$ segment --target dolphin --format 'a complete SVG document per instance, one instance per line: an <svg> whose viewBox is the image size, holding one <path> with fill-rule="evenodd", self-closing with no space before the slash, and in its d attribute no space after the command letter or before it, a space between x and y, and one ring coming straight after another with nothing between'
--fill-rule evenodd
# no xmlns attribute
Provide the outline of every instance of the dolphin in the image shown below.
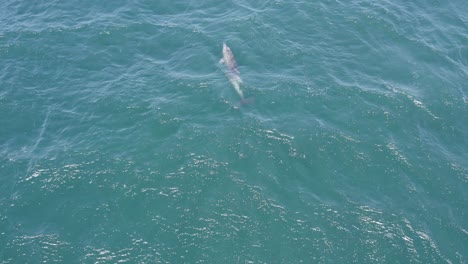
<svg viewBox="0 0 468 264"><path fill-rule="evenodd" d="M228 79L231 83L241 99L241 104L250 103L252 100L245 99L242 91L240 87L240 86L243 82L240 76L240 73L237 67L237 63L231 50L227 45L226 43L223 43L223 51L222 49L223 57L218 61L222 64L225 64L229 71L225 71L225 74Z"/></svg>

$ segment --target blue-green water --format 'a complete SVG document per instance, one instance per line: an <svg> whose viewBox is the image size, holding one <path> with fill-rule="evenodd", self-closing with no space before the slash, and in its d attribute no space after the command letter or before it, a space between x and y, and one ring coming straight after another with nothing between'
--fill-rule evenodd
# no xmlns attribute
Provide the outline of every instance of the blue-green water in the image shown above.
<svg viewBox="0 0 468 264"><path fill-rule="evenodd" d="M0 6L0 263L394 263L468 263L468 5L465 0L435 1L374 0L268 1L178 1L25 1L5 0ZM238 62L245 95L256 103L243 106L219 64L223 41L230 46Z"/></svg>

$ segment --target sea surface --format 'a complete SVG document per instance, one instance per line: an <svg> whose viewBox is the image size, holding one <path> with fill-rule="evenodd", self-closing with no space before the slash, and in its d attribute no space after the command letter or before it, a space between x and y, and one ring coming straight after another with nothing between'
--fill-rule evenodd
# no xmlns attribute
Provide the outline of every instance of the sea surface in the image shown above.
<svg viewBox="0 0 468 264"><path fill-rule="evenodd" d="M0 263L468 263L468 2L464 0L309 0L221 1L217 0L45 1L2 0L0 4ZM244 105L226 76L226 67L219 63L224 42L232 49L243 83L241 89L250 103Z"/></svg>

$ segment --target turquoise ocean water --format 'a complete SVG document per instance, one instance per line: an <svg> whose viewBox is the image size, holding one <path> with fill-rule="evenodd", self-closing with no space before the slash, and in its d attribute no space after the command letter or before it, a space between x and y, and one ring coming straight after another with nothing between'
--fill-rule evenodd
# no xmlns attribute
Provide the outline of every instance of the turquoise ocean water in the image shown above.
<svg viewBox="0 0 468 264"><path fill-rule="evenodd" d="M27 1L5 0L0 5L0 263L468 263L468 3L464 0L431 1L423 0L322 0L218 1L214 0L102 1ZM219 64L223 41L230 46L238 62L245 96L256 101L244 106Z"/></svg>

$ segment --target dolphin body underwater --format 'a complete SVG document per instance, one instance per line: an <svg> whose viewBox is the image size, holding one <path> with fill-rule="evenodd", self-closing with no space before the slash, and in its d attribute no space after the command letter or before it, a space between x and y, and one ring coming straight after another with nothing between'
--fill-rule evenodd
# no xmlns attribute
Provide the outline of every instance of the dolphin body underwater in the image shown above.
<svg viewBox="0 0 468 264"><path fill-rule="evenodd" d="M226 44L227 43L223 43L223 51L222 49L223 57L218 61L222 64L225 64L229 71L225 71L225 74L229 80L240 97L241 99L240 103L242 104L246 104L253 103L253 99L248 99L244 98L244 96L240 86L243 82L240 76L240 75L239 71L237 67L237 63L231 50Z"/></svg>

